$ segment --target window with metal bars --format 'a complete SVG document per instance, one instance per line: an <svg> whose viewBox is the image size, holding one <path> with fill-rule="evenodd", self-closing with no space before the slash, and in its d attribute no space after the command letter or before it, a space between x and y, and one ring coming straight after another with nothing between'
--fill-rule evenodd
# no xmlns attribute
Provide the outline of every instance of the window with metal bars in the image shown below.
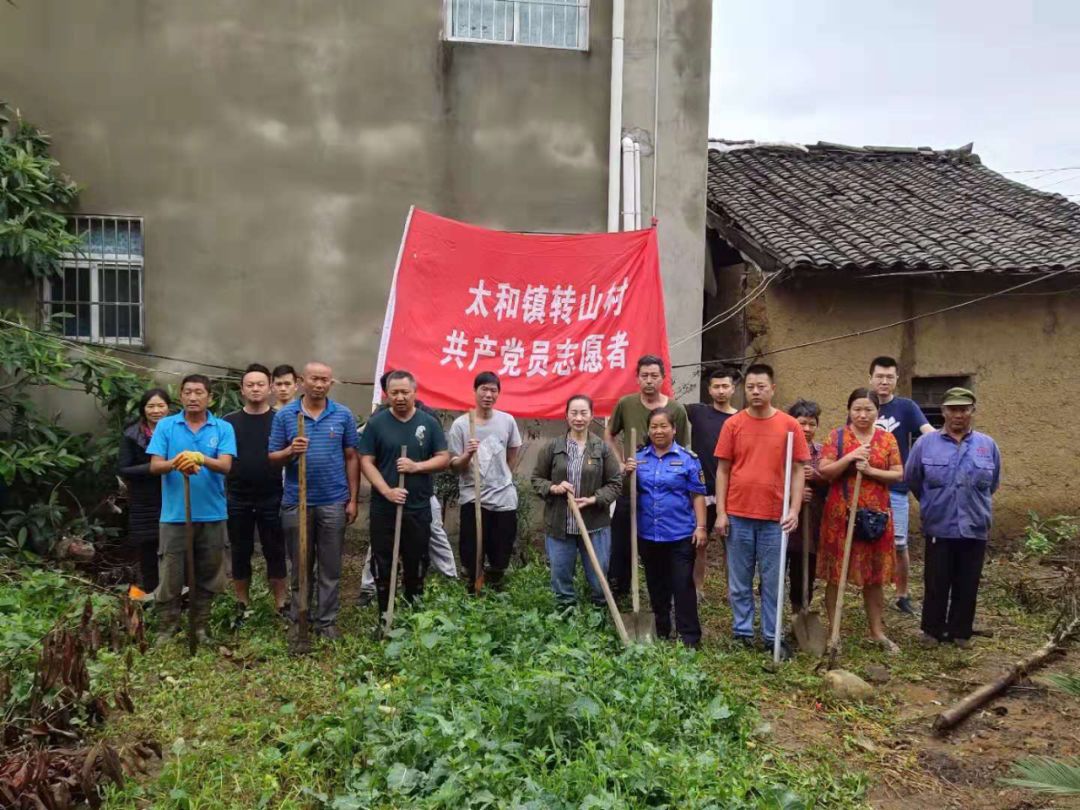
<svg viewBox="0 0 1080 810"><path fill-rule="evenodd" d="M69 218L69 230L80 238L79 250L64 256L59 274L43 282L43 307L45 316L53 321L66 337L91 342L131 345L143 345L145 332L145 317L143 287L144 252L143 247L143 220L138 218L96 215L77 215Z"/></svg>
<svg viewBox="0 0 1080 810"><path fill-rule="evenodd" d="M445 0L446 16L446 40L522 45L580 50L588 50L589 0Z"/></svg>
<svg viewBox="0 0 1080 810"><path fill-rule="evenodd" d="M968 375L912 377L912 399L919 405L927 419L936 428L942 428L944 421L941 404L944 400L946 391L954 387L972 388L972 378Z"/></svg>

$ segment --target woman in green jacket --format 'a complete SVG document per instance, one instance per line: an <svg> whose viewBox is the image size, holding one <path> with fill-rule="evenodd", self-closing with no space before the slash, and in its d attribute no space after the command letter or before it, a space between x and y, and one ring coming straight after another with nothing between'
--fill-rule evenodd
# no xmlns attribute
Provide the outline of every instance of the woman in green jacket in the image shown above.
<svg viewBox="0 0 1080 810"><path fill-rule="evenodd" d="M595 604L604 605L603 592L581 540L580 529L567 503L567 493L572 493L580 510L600 564L606 574L611 548L610 507L621 491L622 475L618 460L600 437L590 434L588 430L592 417L592 400L583 394L569 398L566 408L567 434L551 440L540 452L532 475L532 486L545 502L546 551L550 562L552 587L557 601L563 606L577 601L573 583L576 557L580 556L587 581L592 591L592 599Z"/></svg>

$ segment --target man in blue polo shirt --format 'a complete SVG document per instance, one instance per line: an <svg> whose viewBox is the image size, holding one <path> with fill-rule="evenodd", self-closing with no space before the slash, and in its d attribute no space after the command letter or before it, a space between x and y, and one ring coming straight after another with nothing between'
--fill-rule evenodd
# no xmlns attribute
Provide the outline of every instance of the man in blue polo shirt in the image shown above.
<svg viewBox="0 0 1080 810"><path fill-rule="evenodd" d="M192 616L200 643L207 643L206 624L213 597L225 588L224 548L227 513L225 479L231 468L236 449L234 429L227 421L217 419L208 409L210 400L210 381L205 375L193 374L182 379L180 394L182 412L159 420L147 449L151 474L163 476L159 555L159 584L156 601L162 620L158 642L163 642L179 631L180 599L185 577L186 551L184 476L189 477L191 496L191 517L194 529L195 571L195 591L188 596L192 601Z"/></svg>
<svg viewBox="0 0 1080 810"><path fill-rule="evenodd" d="M899 446L902 464L906 462L911 448L921 435L934 431L918 404L911 399L894 395L898 382L898 363L893 357L880 356L871 360L869 386L877 393L880 405L876 426L893 434ZM910 616L916 615L909 593L909 579L910 557L908 548L909 518L908 484L904 479L890 486L890 504L894 526L896 609Z"/></svg>
<svg viewBox="0 0 1080 810"><path fill-rule="evenodd" d="M947 390L942 406L944 428L921 437L911 451L905 469L905 479L919 502L922 528L926 541L924 560L925 591L921 625L923 646L933 646L949 640L963 648L969 646L972 635L977 596L992 517L992 496L999 488L1001 468L1000 452L993 438L972 429L976 398L970 390L958 387Z"/></svg>
<svg viewBox="0 0 1080 810"><path fill-rule="evenodd" d="M300 519L299 510L299 457L306 454L307 514L309 542L313 551L308 556L309 569L318 561L317 597L312 618L316 633L330 640L340 639L341 635L336 623L340 605L340 585L345 528L356 519L359 482L359 458L357 454L357 425L350 410L327 398L333 383L333 370L325 363L311 362L305 366L300 379L303 389L303 395L283 407L275 414L268 445L270 462L286 469L282 511L282 523L290 561L292 602L290 617L295 626L299 616L299 583L298 552ZM304 413L305 437L297 436L298 414Z"/></svg>

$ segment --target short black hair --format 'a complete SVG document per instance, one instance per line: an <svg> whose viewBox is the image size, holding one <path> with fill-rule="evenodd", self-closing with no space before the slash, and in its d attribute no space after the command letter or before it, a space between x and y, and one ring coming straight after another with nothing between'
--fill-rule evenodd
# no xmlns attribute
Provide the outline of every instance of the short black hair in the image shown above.
<svg viewBox="0 0 1080 810"><path fill-rule="evenodd" d="M819 404L799 397L791 406L788 411L789 415L794 418L811 418L820 422L821 408Z"/></svg>
<svg viewBox="0 0 1080 810"><path fill-rule="evenodd" d="M876 407L880 408L880 401L877 393L870 389L865 387L861 387L853 390L849 396L847 403L849 410L854 401L865 398L871 401Z"/></svg>
<svg viewBox="0 0 1080 810"><path fill-rule="evenodd" d="M211 387L210 379L205 374L196 373L183 376L180 385L181 392L188 383L198 383L203 385L205 389L209 392Z"/></svg>
<svg viewBox="0 0 1080 810"><path fill-rule="evenodd" d="M288 364L278 364L273 370L270 376L272 380L275 379L281 378L287 375L292 375L295 380L298 376L294 367Z"/></svg>
<svg viewBox="0 0 1080 810"><path fill-rule="evenodd" d="M250 363L245 369L241 375L241 384L248 373L263 373L267 378L268 382L272 379L270 370L265 366L259 363Z"/></svg>
<svg viewBox="0 0 1080 810"><path fill-rule="evenodd" d="M773 369L770 365L763 363L756 363L749 366L746 370L743 376L744 379L748 378L751 374L764 375L768 376L771 382L775 382L775 374Z"/></svg>
<svg viewBox="0 0 1080 810"><path fill-rule="evenodd" d="M405 370L393 370L384 375L385 381L385 386L383 390L386 391L391 383L396 380L405 379L409 380L413 387L416 388L417 384L416 379L413 374Z"/></svg>
<svg viewBox="0 0 1080 810"><path fill-rule="evenodd" d="M648 354L642 356L637 360L636 369L636 373L640 373L641 369L646 366L654 365L659 366L662 378L666 373L665 365L662 358L656 355Z"/></svg>
<svg viewBox="0 0 1080 810"><path fill-rule="evenodd" d="M872 375L876 367L889 368L895 368L899 371L899 365L896 359L890 356L878 356L871 361L868 373Z"/></svg>
<svg viewBox="0 0 1080 810"><path fill-rule="evenodd" d="M730 379L734 384L737 380L738 376L737 372L730 368L722 366L715 368L708 374L706 383L707 385L715 379Z"/></svg>
<svg viewBox="0 0 1080 810"><path fill-rule="evenodd" d="M588 405L591 412L594 408L593 401L591 397L585 394L575 394L568 398L566 405L565 413L568 414L571 405L574 401L579 400L585 401Z"/></svg>
<svg viewBox="0 0 1080 810"><path fill-rule="evenodd" d="M474 379L473 387L474 391L479 389L482 385L489 384L493 384L501 393L501 382L497 374L491 371L481 371Z"/></svg>

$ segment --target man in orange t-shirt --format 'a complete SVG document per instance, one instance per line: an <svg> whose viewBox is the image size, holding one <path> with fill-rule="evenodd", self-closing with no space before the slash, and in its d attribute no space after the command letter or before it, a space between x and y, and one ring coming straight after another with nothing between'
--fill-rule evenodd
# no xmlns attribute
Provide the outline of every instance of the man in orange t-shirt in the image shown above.
<svg viewBox="0 0 1080 810"><path fill-rule="evenodd" d="M755 568L760 577L762 635L767 647L772 650L775 633L784 631L776 626L777 592L781 567L781 533L797 529L804 482L803 467L811 458L803 432L795 419L771 406L775 388L773 368L765 364L754 364L747 369L744 380L747 408L725 421L714 454L717 458L715 531L726 539L729 596L736 640L747 646L753 646L755 609L753 591ZM783 505L786 442L789 433L793 434L791 491L788 503ZM782 658L790 657L790 648L782 641Z"/></svg>

